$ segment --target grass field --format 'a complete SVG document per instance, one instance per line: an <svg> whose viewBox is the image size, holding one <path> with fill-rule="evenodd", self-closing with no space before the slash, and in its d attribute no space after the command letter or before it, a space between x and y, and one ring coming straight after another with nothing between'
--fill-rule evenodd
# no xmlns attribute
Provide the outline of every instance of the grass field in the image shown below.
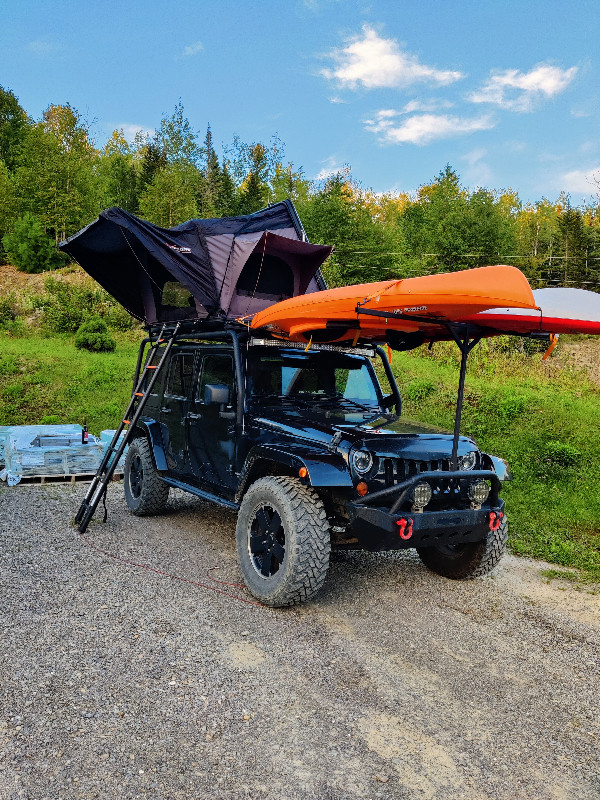
<svg viewBox="0 0 600 800"><path fill-rule="evenodd" d="M139 344L144 332L132 331L127 333L111 332L112 336L118 341L115 353L93 353L75 348L73 334L38 335L32 334L14 338L2 334L2 348L0 352L0 394L2 401L0 412L0 424L87 423L89 430L94 433L117 426L130 398Z"/></svg>
<svg viewBox="0 0 600 800"><path fill-rule="evenodd" d="M591 580L600 581L600 388L588 377L594 373L594 363L581 365L564 347L545 365L540 356L504 350L503 341L490 341L480 344L470 356L462 431L473 436L482 449L509 460L514 478L503 490L511 525L510 548L516 553L544 559L560 566L578 568ZM112 332L118 347L112 355L76 350L73 334L48 335L32 330L19 337L0 331L2 346L0 353L0 424L86 423L92 433L117 426L129 399L141 331ZM404 415L452 429L458 374L458 349L452 344L441 344L429 354L424 348L410 353L394 353L393 365L404 399Z"/></svg>

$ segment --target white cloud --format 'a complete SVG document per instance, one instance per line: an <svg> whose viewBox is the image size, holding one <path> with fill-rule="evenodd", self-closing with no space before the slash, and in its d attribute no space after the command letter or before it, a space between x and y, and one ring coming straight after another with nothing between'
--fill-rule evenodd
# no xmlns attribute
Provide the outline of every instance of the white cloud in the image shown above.
<svg viewBox="0 0 600 800"><path fill-rule="evenodd" d="M194 43L185 47L180 56L182 58L188 57L196 55L204 49L202 42L198 41Z"/></svg>
<svg viewBox="0 0 600 800"><path fill-rule="evenodd" d="M486 149L482 148L476 148L463 155L462 160L468 165L466 169L463 173L463 177L467 183L473 186L485 186L490 184L493 179L493 173L488 163L484 160L488 153Z"/></svg>
<svg viewBox="0 0 600 800"><path fill-rule="evenodd" d="M600 195L600 164L589 169L579 170L574 170L564 174L561 180L561 186L568 192L572 192L587 195L594 193Z"/></svg>
<svg viewBox="0 0 600 800"><path fill-rule="evenodd" d="M148 129L141 125L125 123L118 126L117 129L123 131L123 136L128 142L132 143L138 133L142 134L145 137L151 137L155 134L153 129Z"/></svg>
<svg viewBox="0 0 600 800"><path fill-rule="evenodd" d="M365 125L368 130L379 135L383 142L394 144L407 144L425 145L437 139L443 139L472 133L478 131L493 128L495 123L489 114L474 118L467 118L450 115L422 114L410 116L397 124L394 118L402 113L387 109L383 109L376 114L374 119L365 121Z"/></svg>
<svg viewBox="0 0 600 800"><path fill-rule="evenodd" d="M591 116L593 112L583 108L573 108L570 112L573 117L578 118L585 118Z"/></svg>
<svg viewBox="0 0 600 800"><path fill-rule="evenodd" d="M55 52L59 49L56 45L47 41L40 40L36 40L28 43L27 48L30 52L38 56L44 56L49 55Z"/></svg>
<svg viewBox="0 0 600 800"><path fill-rule="evenodd" d="M475 166L477 163L481 162L483 158L487 155L487 150L483 148L477 148L471 151L470 151L463 156L463 160L471 167Z"/></svg>
<svg viewBox="0 0 600 800"><path fill-rule="evenodd" d="M525 73L515 69L510 69L492 74L482 88L470 94L468 98L473 103L490 103L517 112L532 112L536 104L540 99L551 98L563 92L572 81L577 73L578 67L572 67L565 70L546 64L540 64Z"/></svg>
<svg viewBox="0 0 600 800"><path fill-rule="evenodd" d="M320 73L344 87L355 89L359 86L369 89L405 87L418 82L424 82L440 85L447 85L465 77L461 72L437 69L420 63L416 57L402 51L396 40L381 38L374 29L365 24L361 34L350 39L346 47L332 51L330 56L334 63L333 69L325 69Z"/></svg>
<svg viewBox="0 0 600 800"><path fill-rule="evenodd" d="M343 172L347 170L347 165L339 163L337 156L333 155L321 162L323 166L314 179L318 181L327 179L329 177L339 172Z"/></svg>
<svg viewBox="0 0 600 800"><path fill-rule="evenodd" d="M333 104L347 104L347 101L337 96L334 96L329 98L329 102Z"/></svg>
<svg viewBox="0 0 600 800"><path fill-rule="evenodd" d="M403 108L401 112L405 114L419 112L431 112L452 107L453 103L447 100L435 99L423 101L414 99L416 100L409 101Z"/></svg>

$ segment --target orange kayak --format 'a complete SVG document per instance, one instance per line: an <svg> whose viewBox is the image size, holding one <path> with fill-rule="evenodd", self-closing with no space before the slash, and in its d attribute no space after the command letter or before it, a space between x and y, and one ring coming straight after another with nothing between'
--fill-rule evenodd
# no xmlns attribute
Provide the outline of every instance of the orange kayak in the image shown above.
<svg viewBox="0 0 600 800"><path fill-rule="evenodd" d="M501 307L536 309L536 303L527 279L520 270L511 266L499 265L428 276L362 284L311 293L279 302L256 314L251 321L251 329L266 329L275 335L295 341L338 342L363 340L384 341L389 330L409 333L420 332L440 338L440 326L435 324L435 320L459 322L487 309ZM356 309L394 314L402 314L404 318L365 315Z"/></svg>

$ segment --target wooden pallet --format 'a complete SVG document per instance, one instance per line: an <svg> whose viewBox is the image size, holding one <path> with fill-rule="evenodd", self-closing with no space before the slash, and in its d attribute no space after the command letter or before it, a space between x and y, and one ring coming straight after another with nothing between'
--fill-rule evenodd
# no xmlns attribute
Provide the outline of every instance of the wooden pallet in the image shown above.
<svg viewBox="0 0 600 800"><path fill-rule="evenodd" d="M90 482L95 477L95 473L76 473L78 474L54 475L46 475L22 476L18 485L27 484L71 483L80 482ZM123 479L123 472L115 472L112 477L112 481L119 481Z"/></svg>

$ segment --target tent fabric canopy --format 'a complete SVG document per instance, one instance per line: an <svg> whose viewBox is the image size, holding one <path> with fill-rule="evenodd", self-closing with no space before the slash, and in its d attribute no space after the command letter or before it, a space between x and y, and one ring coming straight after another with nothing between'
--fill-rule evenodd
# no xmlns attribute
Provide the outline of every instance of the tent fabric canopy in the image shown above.
<svg viewBox="0 0 600 800"><path fill-rule="evenodd" d="M180 319L200 319L208 316L237 317L253 314L282 299L326 288L318 269L332 251L332 247L310 244L300 238L303 232L292 202L286 200L250 215L212 219L194 219L169 229L162 228L140 219L119 208L106 209L91 224L60 244L60 249L67 253L134 316L149 325Z"/></svg>

